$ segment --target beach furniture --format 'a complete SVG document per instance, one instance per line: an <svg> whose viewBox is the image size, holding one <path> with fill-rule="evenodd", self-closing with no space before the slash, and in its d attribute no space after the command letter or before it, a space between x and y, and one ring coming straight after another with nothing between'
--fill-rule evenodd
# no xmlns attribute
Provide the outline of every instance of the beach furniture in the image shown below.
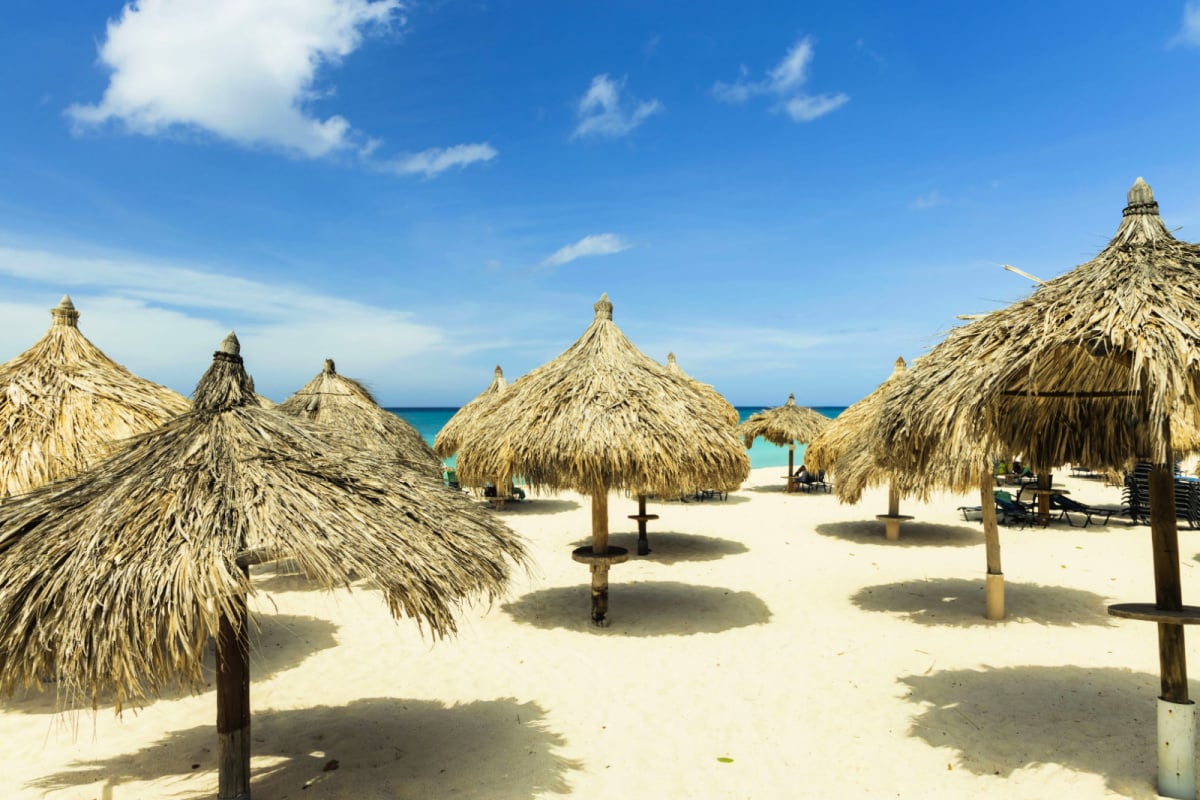
<svg viewBox="0 0 1200 800"><path fill-rule="evenodd" d="M1116 511L1109 509L1089 506L1062 494L1054 494L1050 498L1051 507L1061 512L1060 518L1064 519L1070 525L1075 526L1071 515L1074 514L1078 517L1082 517L1082 523L1079 527L1086 527L1092 523L1094 517L1102 517L1102 520L1097 524L1106 525L1111 517Z"/></svg>
<svg viewBox="0 0 1200 800"><path fill-rule="evenodd" d="M613 322L613 305L605 293L594 306L594 320L575 343L556 358L530 371L494 397L486 410L487 424L464 432L458 446L458 472L467 485L497 475L521 475L531 488L568 489L590 496L592 509L592 544L573 550L572 559L588 566L591 577L591 621L598 626L608 625L609 570L629 557L625 549L609 546L608 495L612 491L677 498L702 486L729 488L738 486L749 475L750 460L737 435L738 411L716 392L665 367L639 351Z"/></svg>
<svg viewBox="0 0 1200 800"><path fill-rule="evenodd" d="M455 614L468 602L504 595L512 566L528 562L524 542L499 520L459 494L446 491L434 474L331 435L327 427L259 405L235 335L228 335L196 387L191 410L136 438L84 472L0 503L0 655L0 693L36 683L38 675L57 674L60 695L93 703L111 698L117 709L176 684L199 691L216 683L218 798L249 798L251 745L249 660L251 565L292 558L310 582L329 591L364 579L380 592L393 617L410 617L438 637L456 632ZM216 641L215 672L206 661L209 641Z"/></svg>
<svg viewBox="0 0 1200 800"><path fill-rule="evenodd" d="M1022 528L1027 524L1033 525L1037 520L1033 511L1028 505L1018 502L1008 491L998 490L994 493L997 511L1001 516L1003 523L1010 525L1018 522Z"/></svg>
<svg viewBox="0 0 1200 800"><path fill-rule="evenodd" d="M794 471L794 453L796 444L810 442L829 426L831 420L813 409L797 405L793 392L784 405L754 413L737 428L748 450L759 436L774 444L788 447L788 476L792 476ZM793 491L790 482L788 491Z"/></svg>
<svg viewBox="0 0 1200 800"><path fill-rule="evenodd" d="M50 310L51 326L35 344L11 360L0 365L0 427L4 437L0 455L0 498L21 493L85 469L108 453L113 443L150 430L187 411L191 403L179 393L137 376L115 362L84 336L78 326L79 314L69 296L64 296L58 306Z"/></svg>

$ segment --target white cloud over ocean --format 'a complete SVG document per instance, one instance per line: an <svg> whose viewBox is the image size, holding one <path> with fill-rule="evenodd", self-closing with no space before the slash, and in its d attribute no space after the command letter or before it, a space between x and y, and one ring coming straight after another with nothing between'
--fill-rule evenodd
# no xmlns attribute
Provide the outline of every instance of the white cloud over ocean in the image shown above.
<svg viewBox="0 0 1200 800"><path fill-rule="evenodd" d="M541 266L552 267L563 265L583 257L615 254L631 248L632 244L616 234L606 233L586 236L579 241L561 248L541 262Z"/></svg>
<svg viewBox="0 0 1200 800"><path fill-rule="evenodd" d="M769 70L764 78L752 81L749 69L743 66L738 80L733 82L717 82L712 88L713 95L719 100L730 103L742 103L759 96L770 96L778 98L774 108L786 113L796 122L809 122L840 108L850 100L849 96L841 92L830 94L810 94L803 90L809 76L809 69L815 54L813 40L809 37L804 37L795 43L782 60Z"/></svg>
<svg viewBox="0 0 1200 800"><path fill-rule="evenodd" d="M623 100L624 80L616 82L606 74L596 76L577 106L578 123L573 133L573 138L589 136L616 138L626 136L643 123L646 119L662 110L662 104L657 100L639 102L630 98Z"/></svg>

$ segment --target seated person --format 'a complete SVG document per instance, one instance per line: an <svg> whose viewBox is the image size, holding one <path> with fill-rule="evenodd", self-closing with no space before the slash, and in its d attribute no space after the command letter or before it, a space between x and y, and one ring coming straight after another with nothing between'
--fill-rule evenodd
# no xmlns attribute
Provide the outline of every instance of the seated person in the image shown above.
<svg viewBox="0 0 1200 800"><path fill-rule="evenodd" d="M808 484L815 482L815 478L808 472L806 465L802 464L794 477L794 479L797 483Z"/></svg>
<svg viewBox="0 0 1200 800"><path fill-rule="evenodd" d="M526 499L526 492L522 488L518 487L513 487L512 492L513 497L519 501Z"/></svg>

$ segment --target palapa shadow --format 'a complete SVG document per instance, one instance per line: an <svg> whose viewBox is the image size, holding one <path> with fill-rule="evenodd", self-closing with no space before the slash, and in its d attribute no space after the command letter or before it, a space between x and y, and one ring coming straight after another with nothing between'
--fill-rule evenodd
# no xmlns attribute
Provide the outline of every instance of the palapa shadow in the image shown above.
<svg viewBox="0 0 1200 800"><path fill-rule="evenodd" d="M300 665L310 656L337 644L335 636L338 626L324 619L308 616L256 613L252 617L249 639L250 651L250 669L254 680L262 680ZM91 711L93 707L90 697L72 703L70 698L57 696L56 683L50 682L40 692L33 688L17 690L12 698L4 701L4 709L31 714L55 714L64 712ZM148 707L160 700L168 700L215 691L213 681L215 652L211 639L204 654L204 669L208 678L204 692L197 693L172 685L162 687L159 696L125 703L132 708ZM99 696L98 705L113 705L114 699L111 694L105 693ZM298 642L304 647L288 647Z"/></svg>
<svg viewBox="0 0 1200 800"><path fill-rule="evenodd" d="M733 555L749 552L749 548L740 541L679 532L650 530L648 535L651 550L648 555L630 557L637 560L670 565L681 562L710 561ZM632 554L637 552L638 533L630 532L610 533L609 544L625 548ZM577 540L569 546L580 547L592 544L590 538Z"/></svg>
<svg viewBox="0 0 1200 800"><path fill-rule="evenodd" d="M1156 798L1156 706L1153 697L1160 689L1157 675L1123 669L1068 666L1023 666L981 670L955 670L898 678L908 689L907 699L923 708L913 719L909 734L938 748L956 748L960 754L956 767L979 774L1007 777L1015 771L1042 764L1054 764L1103 776L1109 790L1134 798ZM1197 692L1198 683L1191 681L1191 692Z"/></svg>
<svg viewBox="0 0 1200 800"><path fill-rule="evenodd" d="M500 512L506 515L510 513L520 515L540 515L551 514L578 509L582 506L578 501L558 498L540 498L530 494L524 501L506 501Z"/></svg>
<svg viewBox="0 0 1200 800"><path fill-rule="evenodd" d="M550 588L529 593L500 607L518 622L546 629L563 628L596 635L645 636L691 635L701 633L713 633L770 622L771 612L765 603L753 593L711 586L699 586L671 581L636 581L614 585L610 591L611 606L610 625L604 628L595 627L585 613L589 603L589 591L586 584Z"/></svg>
<svg viewBox="0 0 1200 800"><path fill-rule="evenodd" d="M940 625L960 627L981 626L995 626L997 622L984 619L985 589L983 581L952 578L935 578L864 587L850 597L851 602L863 610L904 614L910 621L926 625ZM1107 599L1091 592L1071 588L1016 582L1005 582L1007 621L1030 622L1046 625L1115 627L1117 622L1107 613Z"/></svg>
<svg viewBox="0 0 1200 800"><path fill-rule="evenodd" d="M254 795L267 798L302 797L301 791L323 782L321 797L343 796L336 787L348 779L371 786L382 797L485 797L497 800L520 800L552 794L571 794L568 772L581 769L583 763L554 753L567 742L544 725L545 711L536 703L511 699L483 700L449 707L437 701L366 697L343 706L318 706L304 709L258 711L254 717L255 759L272 759L269 765L256 764L251 784ZM212 725L175 731L141 750L103 760L74 763L61 772L38 779L29 785L48 791L103 782L104 790L128 782L174 777L177 797L212 797L216 786L216 736Z"/></svg>
<svg viewBox="0 0 1200 800"><path fill-rule="evenodd" d="M901 525L899 540L889 542L885 537L885 526L881 520L857 520L817 524L814 528L815 533L861 544L876 544L886 548L905 547L954 547L977 546L983 542L983 532L979 529L963 526L909 521Z"/></svg>

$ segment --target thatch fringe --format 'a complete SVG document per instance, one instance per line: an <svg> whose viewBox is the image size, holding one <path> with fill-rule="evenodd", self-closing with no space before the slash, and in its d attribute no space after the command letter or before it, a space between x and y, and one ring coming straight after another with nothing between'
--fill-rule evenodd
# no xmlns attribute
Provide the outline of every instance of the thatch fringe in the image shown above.
<svg viewBox="0 0 1200 800"><path fill-rule="evenodd" d="M328 428L352 446L376 448L382 456L398 459L437 476L441 476L442 462L415 428L396 415L381 408L370 391L360 382L338 374L333 359L326 359L322 371L309 382L277 407L279 411L303 418Z"/></svg>
<svg viewBox="0 0 1200 800"><path fill-rule="evenodd" d="M140 378L110 359L78 330L79 313L66 295L57 308L51 309L52 324L48 332L29 349L0 366L0 428L6 432L0 455L0 498L21 493L81 470L109 452L113 443L152 429L188 410L188 399L165 387Z"/></svg>
<svg viewBox="0 0 1200 800"><path fill-rule="evenodd" d="M829 418L810 408L796 405L793 392L784 405L755 413L740 425L739 433L743 439L746 448L751 447L755 439L760 437L773 444L780 446L811 442L825 430L831 422Z"/></svg>
<svg viewBox="0 0 1200 800"><path fill-rule="evenodd" d="M492 399L506 389L508 384L499 365L494 368L494 377L489 385L482 393L460 408L443 426L436 436L433 449L439 457L448 458L456 453L464 431L481 424Z"/></svg>
<svg viewBox="0 0 1200 800"><path fill-rule="evenodd" d="M1139 178L1129 193L1129 202L1115 237L1096 258L1038 287L1029 297L954 330L898 382L886 405L882 421L883 457L901 469L923 471L946 454L963 464L948 488L963 490L976 487L987 458L969 468L965 464L980 453L1021 453L1032 468L1041 472L1068 463L1121 470L1134 457L1164 463L1169 460L1164 422L1177 420L1184 442L1200 421L1200 298L1193 288L1200 284L1200 247L1174 239L1160 218L1150 188Z"/></svg>
<svg viewBox="0 0 1200 800"><path fill-rule="evenodd" d="M737 439L727 402L697 388L696 382L677 376L638 350L612 321L612 305L605 294L595 306L595 319L576 343L556 358L518 379L495 397L487 411L487 428L465 431L458 447L458 479L470 486L518 475L534 488L573 489L589 494L615 489L637 494L676 495L701 488L733 489L749 475L749 459Z"/></svg>
<svg viewBox="0 0 1200 800"><path fill-rule="evenodd" d="M455 631L454 611L469 599L498 597L508 581L510 565L528 559L522 541L493 516L437 480L366 448L340 446L319 426L253 403L252 381L243 371L234 339L228 339L196 388L196 408L131 441L114 455L81 474L0 503L0 692L7 694L46 675L59 675L61 690L94 700L111 690L117 705L155 693L169 681L196 688L204 687L203 646L254 588L238 565L287 557L322 588L345 587L364 579L379 588L393 615L410 617L439 636Z"/></svg>

